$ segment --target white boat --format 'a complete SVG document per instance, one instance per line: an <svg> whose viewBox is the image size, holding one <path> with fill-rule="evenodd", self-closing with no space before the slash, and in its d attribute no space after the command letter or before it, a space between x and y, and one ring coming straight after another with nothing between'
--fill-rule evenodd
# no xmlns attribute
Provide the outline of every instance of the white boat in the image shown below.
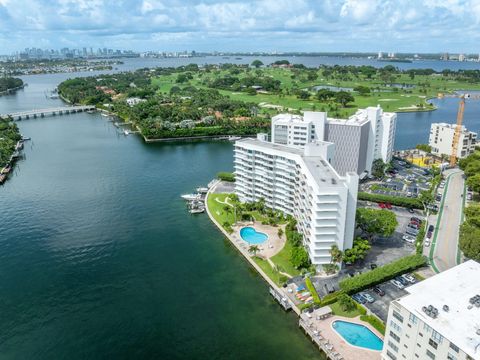
<svg viewBox="0 0 480 360"><path fill-rule="evenodd" d="M241 137L237 136L229 136L228 139L230 141L236 141L241 139Z"/></svg>
<svg viewBox="0 0 480 360"><path fill-rule="evenodd" d="M199 200L200 198L200 194L185 194L180 196L185 200L191 201L194 200Z"/></svg>
<svg viewBox="0 0 480 360"><path fill-rule="evenodd" d="M123 132L125 136L129 135L130 134L129 130L124 130Z"/></svg>
<svg viewBox="0 0 480 360"><path fill-rule="evenodd" d="M105 113L100 114L105 117L109 117L109 115Z"/></svg>
<svg viewBox="0 0 480 360"><path fill-rule="evenodd" d="M209 188L205 187L200 187L196 189L197 192L201 194L206 194L208 192Z"/></svg>
<svg viewBox="0 0 480 360"><path fill-rule="evenodd" d="M191 209L190 212L191 213L193 214L202 213L205 211L205 208L198 208L194 209Z"/></svg>

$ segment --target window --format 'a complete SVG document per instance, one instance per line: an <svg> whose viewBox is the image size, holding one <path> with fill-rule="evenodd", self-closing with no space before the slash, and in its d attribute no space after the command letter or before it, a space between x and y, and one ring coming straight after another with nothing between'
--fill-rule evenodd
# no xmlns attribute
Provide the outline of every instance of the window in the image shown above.
<svg viewBox="0 0 480 360"><path fill-rule="evenodd" d="M450 360L457 360L457 358L453 355L449 353L448 352L447 359Z"/></svg>
<svg viewBox="0 0 480 360"><path fill-rule="evenodd" d="M437 341L436 343L433 339L429 339L429 345L433 347L435 349L439 348L438 347Z"/></svg>
<svg viewBox="0 0 480 360"><path fill-rule="evenodd" d="M432 330L432 336L431 336L433 340L439 344L441 344L443 340L443 336L439 333L434 330Z"/></svg>
<svg viewBox="0 0 480 360"><path fill-rule="evenodd" d="M397 359L395 355L388 350L387 351L387 355L390 359L395 360Z"/></svg>
<svg viewBox="0 0 480 360"><path fill-rule="evenodd" d="M392 312L394 318L395 318L402 323L403 323L403 316L400 315L397 311L393 310L393 314Z"/></svg>
<svg viewBox="0 0 480 360"><path fill-rule="evenodd" d="M459 349L455 344L451 343L450 344L450 348L456 352L458 353L459 351Z"/></svg>
<svg viewBox="0 0 480 360"><path fill-rule="evenodd" d="M432 330L432 328L428 325L425 323L424 326L424 330L428 333L430 333Z"/></svg>
<svg viewBox="0 0 480 360"><path fill-rule="evenodd" d="M418 320L418 319L414 314L410 313L409 318L409 322L413 324L417 324Z"/></svg>
<svg viewBox="0 0 480 360"><path fill-rule="evenodd" d="M394 332L390 331L389 335L390 335L392 339L393 339L397 342L400 342L400 337L396 334Z"/></svg>
<svg viewBox="0 0 480 360"><path fill-rule="evenodd" d="M427 350L426 353L427 356L432 359L435 359L435 356L431 351Z"/></svg>
<svg viewBox="0 0 480 360"><path fill-rule="evenodd" d="M402 330L400 326L393 321L391 321L390 324L392 328L398 332L401 332Z"/></svg>
<svg viewBox="0 0 480 360"><path fill-rule="evenodd" d="M389 341L388 343L389 347L395 351L396 352L398 352L398 348L393 342Z"/></svg>

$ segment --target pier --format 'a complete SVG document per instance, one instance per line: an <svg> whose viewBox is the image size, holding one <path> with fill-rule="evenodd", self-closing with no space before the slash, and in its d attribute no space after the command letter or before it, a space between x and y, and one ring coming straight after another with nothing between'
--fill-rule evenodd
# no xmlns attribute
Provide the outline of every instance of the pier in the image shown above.
<svg viewBox="0 0 480 360"><path fill-rule="evenodd" d="M34 109L34 110L18 112L5 114L0 114L0 117L5 118L10 118L15 121L18 121L26 119L36 118L40 117L41 118L48 116L53 116L73 113L96 110L95 106L91 105L87 105L83 106L71 106L61 107L42 109Z"/></svg>

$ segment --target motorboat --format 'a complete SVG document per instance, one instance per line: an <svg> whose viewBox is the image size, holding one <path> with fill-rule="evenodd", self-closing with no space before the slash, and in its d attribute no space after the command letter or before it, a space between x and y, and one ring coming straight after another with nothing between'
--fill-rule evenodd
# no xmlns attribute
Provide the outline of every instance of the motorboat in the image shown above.
<svg viewBox="0 0 480 360"><path fill-rule="evenodd" d="M200 194L183 194L185 195L181 195L181 196L184 200L191 201L196 200L200 200L201 197Z"/></svg>

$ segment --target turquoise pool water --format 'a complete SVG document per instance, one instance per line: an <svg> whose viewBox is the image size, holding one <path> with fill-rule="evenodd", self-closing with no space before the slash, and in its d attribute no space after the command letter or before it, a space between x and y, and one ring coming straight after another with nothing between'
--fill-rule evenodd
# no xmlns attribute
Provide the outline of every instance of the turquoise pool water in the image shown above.
<svg viewBox="0 0 480 360"><path fill-rule="evenodd" d="M261 232L257 232L255 228L251 227L244 227L240 230L240 234L241 238L250 244L260 244L264 242L268 239L267 235Z"/></svg>
<svg viewBox="0 0 480 360"><path fill-rule="evenodd" d="M336 320L332 325L336 332L346 340L349 344L360 347L366 348L372 350L381 351L383 347L383 341L369 329L362 325L344 321Z"/></svg>

